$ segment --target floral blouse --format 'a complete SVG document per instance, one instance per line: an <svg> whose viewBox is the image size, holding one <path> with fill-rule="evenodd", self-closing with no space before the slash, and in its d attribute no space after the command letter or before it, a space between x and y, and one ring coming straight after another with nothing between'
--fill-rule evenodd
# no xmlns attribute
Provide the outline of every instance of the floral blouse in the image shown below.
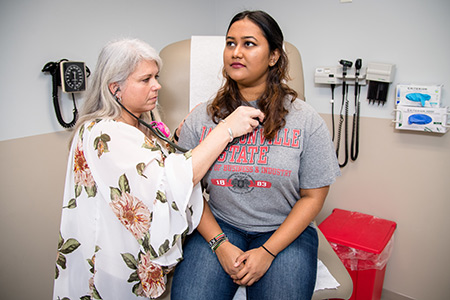
<svg viewBox="0 0 450 300"><path fill-rule="evenodd" d="M190 152L183 154L174 154L155 139L149 138L136 128L113 120L98 120L81 127L73 140L69 156L65 188L57 258L54 291L54 299L119 299L123 300L130 299L157 298L165 291L166 275L182 258L182 240L186 234L190 234L199 223L203 209L203 202L200 185L192 186L192 163Z"/></svg>

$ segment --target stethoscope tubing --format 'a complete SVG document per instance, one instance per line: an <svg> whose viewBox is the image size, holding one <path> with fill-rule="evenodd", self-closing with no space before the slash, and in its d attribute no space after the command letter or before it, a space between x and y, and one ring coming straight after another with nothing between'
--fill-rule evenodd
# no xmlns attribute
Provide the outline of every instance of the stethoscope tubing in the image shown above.
<svg viewBox="0 0 450 300"><path fill-rule="evenodd" d="M146 122L135 115L124 106L117 97L116 94L112 94L118 104L129 114L135 118L138 122L147 128L158 138L162 140L179 151L185 153L189 151L189 150L182 147L178 145L165 136L158 128L155 128L156 124L151 125ZM153 122L154 118L153 112L149 111Z"/></svg>

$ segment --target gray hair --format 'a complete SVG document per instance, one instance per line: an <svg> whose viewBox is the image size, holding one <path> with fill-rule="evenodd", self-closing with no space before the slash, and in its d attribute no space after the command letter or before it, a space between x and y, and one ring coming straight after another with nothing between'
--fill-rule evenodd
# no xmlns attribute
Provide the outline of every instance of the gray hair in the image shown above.
<svg viewBox="0 0 450 300"><path fill-rule="evenodd" d="M99 55L96 67L91 78L89 87L86 92L85 101L75 128L74 133L75 135L81 125L89 121L97 119L114 119L119 117L121 113L121 108L110 91L109 86L112 83L116 83L120 86L124 84L129 75L136 69L139 63L145 60L155 61L160 71L162 65L162 61L155 49L146 43L138 39L120 39L111 41L104 46ZM149 112L140 116L147 121L150 119Z"/></svg>

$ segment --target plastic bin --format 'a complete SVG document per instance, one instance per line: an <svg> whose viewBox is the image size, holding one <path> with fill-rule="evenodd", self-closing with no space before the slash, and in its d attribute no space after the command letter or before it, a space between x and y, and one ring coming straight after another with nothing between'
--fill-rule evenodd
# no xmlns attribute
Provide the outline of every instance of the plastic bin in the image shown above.
<svg viewBox="0 0 450 300"><path fill-rule="evenodd" d="M393 245L393 234L396 228L396 223L392 221L386 220L362 213L349 211L340 209L334 209L331 215L322 222L319 227L343 263L350 275L353 281L353 293L350 300L379 300L381 296L387 262L390 256Z"/></svg>

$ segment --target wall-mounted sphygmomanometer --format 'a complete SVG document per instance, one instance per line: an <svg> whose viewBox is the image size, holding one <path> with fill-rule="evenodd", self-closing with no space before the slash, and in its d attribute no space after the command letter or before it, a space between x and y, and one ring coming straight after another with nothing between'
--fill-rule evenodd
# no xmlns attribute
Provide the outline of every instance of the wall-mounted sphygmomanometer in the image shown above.
<svg viewBox="0 0 450 300"><path fill-rule="evenodd" d="M43 67L42 72L49 72L52 76L52 97L56 115L60 125L66 128L69 128L75 125L77 119L78 113L76 106L75 97L74 93L84 92L86 88L86 80L90 73L89 69L84 62L74 61L70 61L66 59L63 59L57 62L49 62ZM64 120L62 116L58 98L58 87L61 87L64 93L72 93L72 97L74 106L73 113L73 118L71 122L67 123Z"/></svg>

